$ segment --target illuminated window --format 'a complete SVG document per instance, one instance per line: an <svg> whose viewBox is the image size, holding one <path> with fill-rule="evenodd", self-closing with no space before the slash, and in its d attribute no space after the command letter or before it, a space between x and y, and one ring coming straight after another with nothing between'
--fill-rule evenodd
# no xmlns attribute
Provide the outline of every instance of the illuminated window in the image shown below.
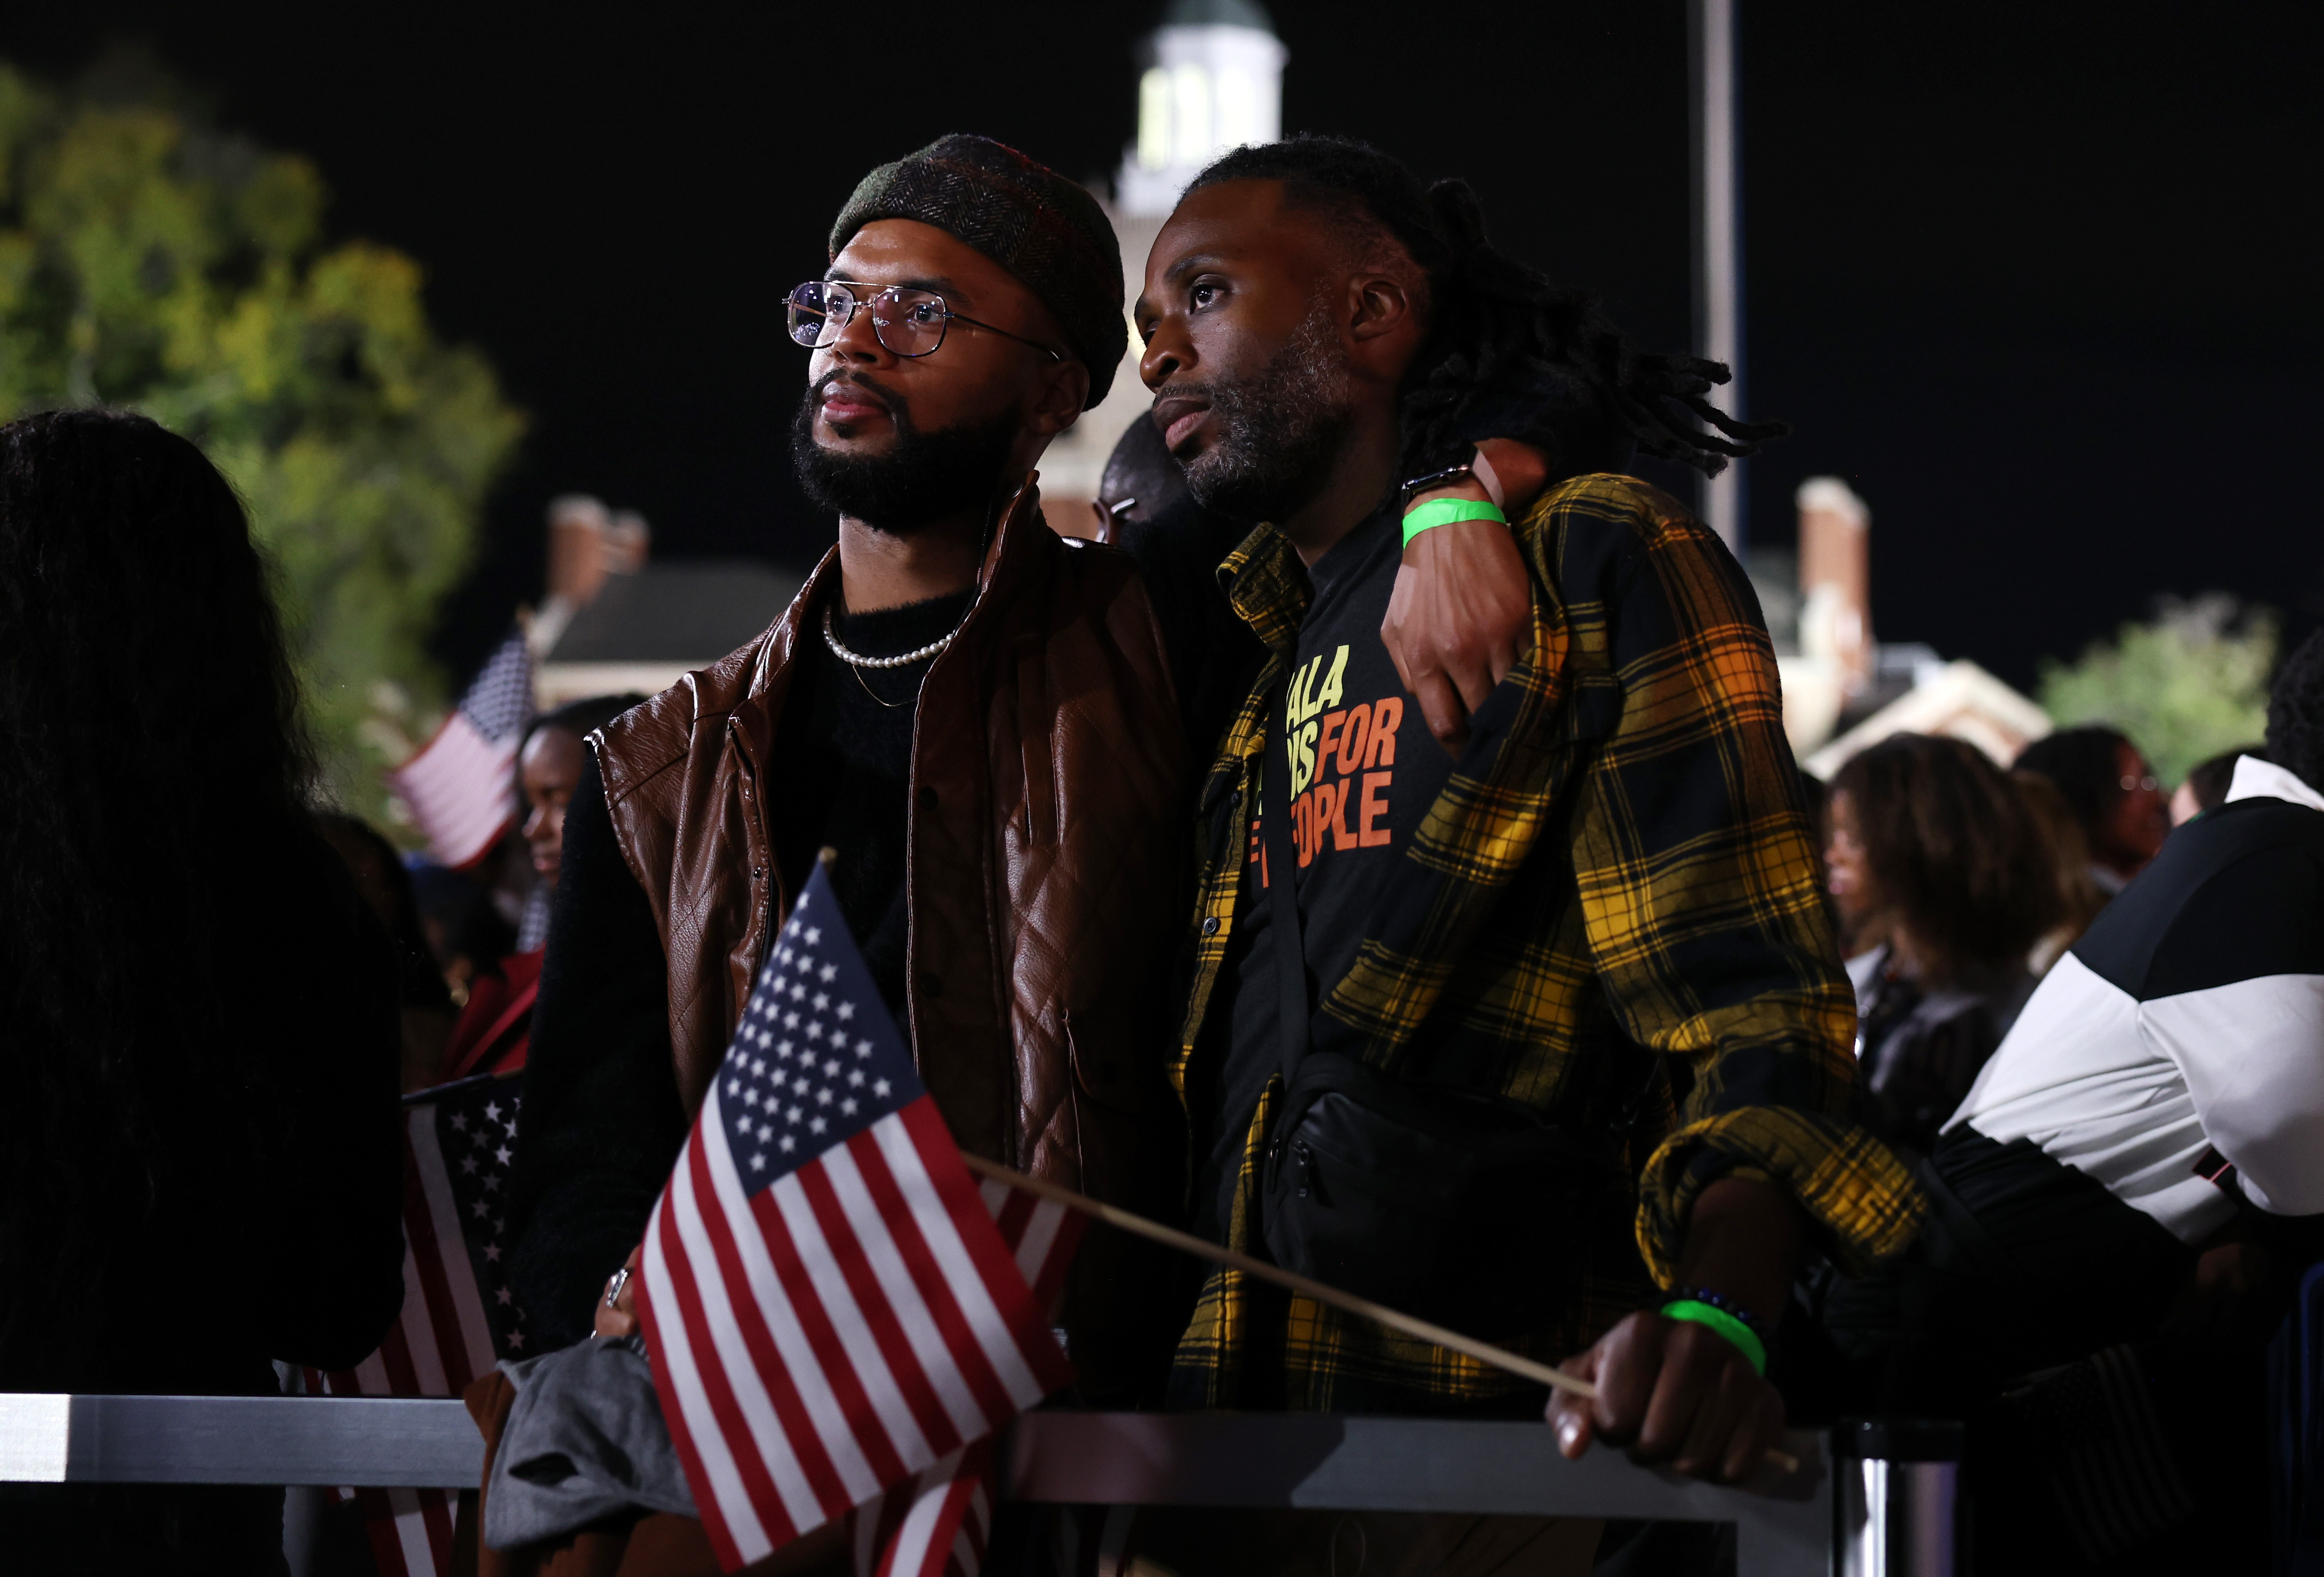
<svg viewBox="0 0 2324 1577"><path fill-rule="evenodd" d="M1173 132L1175 162L1181 166L1195 166L1206 162L1215 145L1212 139L1212 97L1209 72L1201 65L1189 63L1177 66L1173 74L1174 98Z"/></svg>
<svg viewBox="0 0 2324 1577"><path fill-rule="evenodd" d="M1259 112L1257 87L1248 72L1230 66L1220 72L1217 86L1217 137L1220 147L1231 147L1267 140L1259 126Z"/></svg>
<svg viewBox="0 0 2324 1577"><path fill-rule="evenodd" d="M1139 82L1139 108L1137 142L1139 164L1148 170L1161 170L1170 162L1169 117L1171 103L1171 74L1167 69L1157 66L1144 72Z"/></svg>

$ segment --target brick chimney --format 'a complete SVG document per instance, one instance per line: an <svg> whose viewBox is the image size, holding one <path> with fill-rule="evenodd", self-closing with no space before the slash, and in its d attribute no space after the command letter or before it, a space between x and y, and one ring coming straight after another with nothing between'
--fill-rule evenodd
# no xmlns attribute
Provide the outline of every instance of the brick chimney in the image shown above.
<svg viewBox="0 0 2324 1577"><path fill-rule="evenodd" d="M1858 694L1871 682L1876 648L1869 613L1868 505L1840 478L1822 476L1807 479L1797 490L1800 592L1803 595L1799 633L1803 653L1834 662L1845 694Z"/></svg>
<svg viewBox="0 0 2324 1577"><path fill-rule="evenodd" d="M612 567L607 549L613 521L603 502L590 495L567 494L553 499L548 508L549 531L547 599L577 608L594 601Z"/></svg>

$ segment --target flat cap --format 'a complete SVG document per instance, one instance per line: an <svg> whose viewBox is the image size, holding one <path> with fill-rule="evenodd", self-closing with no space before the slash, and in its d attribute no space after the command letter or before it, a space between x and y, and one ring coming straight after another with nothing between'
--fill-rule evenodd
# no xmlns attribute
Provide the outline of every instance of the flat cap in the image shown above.
<svg viewBox="0 0 2324 1577"><path fill-rule="evenodd" d="M1085 410L1103 400L1125 352L1128 339L1119 243L1108 218L1088 190L1005 145L983 137L954 133L867 175L846 203L829 234L829 254L835 258L862 226L881 219L909 219L941 228L1014 273L1060 320L1074 352L1091 375Z"/></svg>

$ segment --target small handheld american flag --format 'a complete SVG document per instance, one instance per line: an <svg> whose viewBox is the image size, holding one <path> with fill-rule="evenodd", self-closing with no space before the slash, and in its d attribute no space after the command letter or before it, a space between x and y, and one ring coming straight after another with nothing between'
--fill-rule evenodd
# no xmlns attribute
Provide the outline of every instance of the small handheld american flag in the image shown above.
<svg viewBox="0 0 2324 1577"><path fill-rule="evenodd" d="M513 632L481 669L456 708L429 741L404 764L388 774L389 784L409 808L437 861L460 870L482 858L511 824L515 809L512 771L523 729L534 715L533 664L524 632Z"/></svg>
<svg viewBox="0 0 2324 1577"><path fill-rule="evenodd" d="M485 1076L407 1095L404 1168L405 1297L401 1314L379 1348L353 1370L309 1376L309 1390L337 1396L454 1397L502 1360L527 1357L528 1333L506 1276L503 1235L506 1187L521 1105L521 1079ZM429 1577L451 1571L455 1496L441 1489L357 1489L377 1564L383 1577Z"/></svg>
<svg viewBox="0 0 2324 1577"><path fill-rule="evenodd" d="M973 1181L850 935L825 871L816 868L770 953L749 1005L647 1231L638 1304L664 1413L715 1550L732 1572L851 1509L888 1496L857 1532L888 1545L875 1569L905 1577L976 1572L983 1545L990 1454L976 1447L1001 1424L1068 1382L1071 1371L1046 1317L1078 1238L1079 1218L1017 1190Z"/></svg>

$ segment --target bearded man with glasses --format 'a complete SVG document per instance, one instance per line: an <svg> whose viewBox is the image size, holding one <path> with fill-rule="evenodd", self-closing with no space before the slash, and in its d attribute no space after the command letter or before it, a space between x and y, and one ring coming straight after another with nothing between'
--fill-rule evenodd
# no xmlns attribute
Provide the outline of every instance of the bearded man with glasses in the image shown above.
<svg viewBox="0 0 2324 1577"><path fill-rule="evenodd" d="M805 490L840 518L839 543L768 632L601 730L567 819L566 861L544 974L512 1222L519 1291L551 1343L586 1338L607 1279L635 1245L747 999L770 936L826 846L842 908L963 1147L1143 1210L1174 1208L1182 1141L1156 1028L1183 879L1173 841L1151 836L1181 806L1189 757L1158 630L1127 557L1061 540L1041 519L1031 475L1045 447L1102 395L1126 344L1118 252L1107 221L1087 193L997 143L954 136L866 178L833 227L829 272L790 293L789 329L811 355L791 449ZM1093 1241L1065 1314L1080 1370L1102 1388L1126 1370L1134 1305L1112 1295L1128 1270L1117 1245Z"/></svg>

